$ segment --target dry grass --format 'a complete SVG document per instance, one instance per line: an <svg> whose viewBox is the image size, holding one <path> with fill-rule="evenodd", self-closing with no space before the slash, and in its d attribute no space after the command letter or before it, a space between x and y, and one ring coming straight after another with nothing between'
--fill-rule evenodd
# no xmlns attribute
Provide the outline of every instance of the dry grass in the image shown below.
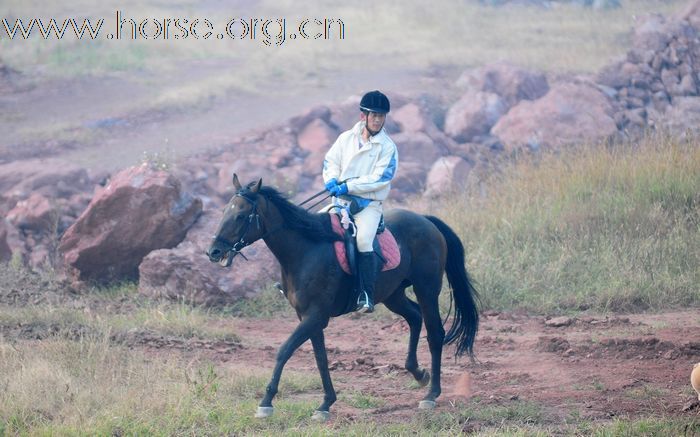
<svg viewBox="0 0 700 437"><path fill-rule="evenodd" d="M700 272L697 268L700 263L700 150L697 140L686 142L657 137L626 147L595 146L544 154L520 160L486 183L487 196L482 197L476 190L460 197L455 203L438 213L457 228L468 246L469 269L481 285L483 300L487 307L500 308L520 307L542 312L593 308L597 310L639 310L669 308L700 304Z"/></svg>

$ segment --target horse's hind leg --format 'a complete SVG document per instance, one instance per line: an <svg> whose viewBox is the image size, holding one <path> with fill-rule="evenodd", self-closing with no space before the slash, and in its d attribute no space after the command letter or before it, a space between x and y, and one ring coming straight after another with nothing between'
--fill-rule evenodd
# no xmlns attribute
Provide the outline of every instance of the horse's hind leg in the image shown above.
<svg viewBox="0 0 700 437"><path fill-rule="evenodd" d="M415 284L414 288L423 316L426 328L428 342L431 355L431 367L432 375L430 389L428 393L424 398L419 405L420 408L433 408L435 405L435 400L441 393L441 359L445 333L439 311L439 305L438 298L441 287L439 283L428 286Z"/></svg>
<svg viewBox="0 0 700 437"><path fill-rule="evenodd" d="M403 317L409 325L410 333L408 352L405 364L406 370L410 372L419 383L424 387L430 380L430 374L426 370L419 368L417 357L417 347L422 324L422 318L419 306L405 295L405 288L398 288L388 299L383 302L386 307L393 312Z"/></svg>
<svg viewBox="0 0 700 437"><path fill-rule="evenodd" d="M324 401L316 411L313 416L314 420L326 421L329 417L329 408L336 400L336 393L333 386L328 366L328 361L323 330L311 336L312 343L317 366L319 370L324 390Z"/></svg>

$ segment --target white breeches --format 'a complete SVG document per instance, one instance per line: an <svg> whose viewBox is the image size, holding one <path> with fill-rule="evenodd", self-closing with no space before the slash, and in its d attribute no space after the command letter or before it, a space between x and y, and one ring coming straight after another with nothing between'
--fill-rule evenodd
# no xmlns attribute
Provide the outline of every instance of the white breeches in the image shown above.
<svg viewBox="0 0 700 437"><path fill-rule="evenodd" d="M359 252L373 252L373 243L382 214L382 202L377 201L373 201L359 213L354 215L354 219L357 229L356 241Z"/></svg>

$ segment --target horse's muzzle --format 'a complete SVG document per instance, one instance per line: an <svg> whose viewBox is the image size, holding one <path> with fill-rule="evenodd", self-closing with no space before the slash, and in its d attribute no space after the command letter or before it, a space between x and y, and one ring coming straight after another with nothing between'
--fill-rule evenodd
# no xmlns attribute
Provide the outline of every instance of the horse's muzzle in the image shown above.
<svg viewBox="0 0 700 437"><path fill-rule="evenodd" d="M211 262L219 263L223 267L230 267L233 261L233 255L231 251L222 251L220 248L212 247L206 252L208 257Z"/></svg>

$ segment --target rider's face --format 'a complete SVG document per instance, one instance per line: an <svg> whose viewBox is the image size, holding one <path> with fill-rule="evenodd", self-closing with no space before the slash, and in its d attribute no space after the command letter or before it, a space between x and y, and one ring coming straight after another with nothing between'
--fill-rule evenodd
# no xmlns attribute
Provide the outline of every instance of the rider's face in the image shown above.
<svg viewBox="0 0 700 437"><path fill-rule="evenodd" d="M366 113L363 113L363 118L366 122L369 129L374 132L378 132L383 126L386 119L386 114L382 114L374 112L370 112Z"/></svg>

